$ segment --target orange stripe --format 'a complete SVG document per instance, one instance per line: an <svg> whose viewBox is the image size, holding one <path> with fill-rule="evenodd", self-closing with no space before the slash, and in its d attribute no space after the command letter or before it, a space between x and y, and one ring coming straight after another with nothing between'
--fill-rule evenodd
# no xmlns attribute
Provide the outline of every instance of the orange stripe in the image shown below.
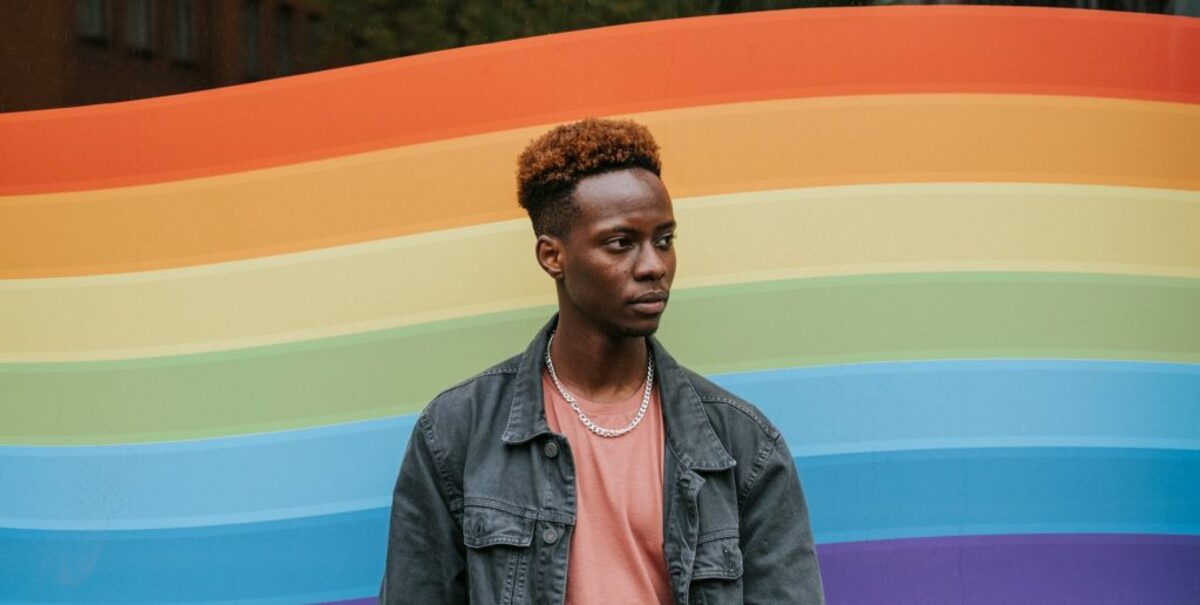
<svg viewBox="0 0 1200 605"><path fill-rule="evenodd" d="M926 92L988 92L1112 97L1197 103L1200 91L1200 20L1094 11L1016 8L934 6L808 9L646 23L473 47L213 91L113 105L0 115L0 195L114 187L228 173L570 119L717 103L813 96Z"/></svg>
<svg viewBox="0 0 1200 605"><path fill-rule="evenodd" d="M769 189L874 183L971 181L1092 184L1199 190L1200 106L1076 97L976 95L900 95L786 100L671 110L633 116L654 130L663 148L666 182L675 198ZM208 263L310 249L518 217L513 172L516 152L543 127L496 133L248 173L133 188L0 199L0 278L59 276L122 272Z"/></svg>

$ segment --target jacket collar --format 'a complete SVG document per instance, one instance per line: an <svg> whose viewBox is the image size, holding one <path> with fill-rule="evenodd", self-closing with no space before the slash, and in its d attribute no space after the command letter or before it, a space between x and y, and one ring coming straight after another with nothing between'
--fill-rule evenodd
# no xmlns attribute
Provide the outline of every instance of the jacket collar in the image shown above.
<svg viewBox="0 0 1200 605"><path fill-rule="evenodd" d="M733 467L736 463L721 443L704 412L700 398L685 371L666 351L654 337L648 337L654 356L662 406L667 445L683 464L695 470L723 470ZM539 332L521 356L515 381L508 422L501 438L506 444L519 444L551 432L545 417L541 372L544 366L544 356L549 336L557 323L557 313Z"/></svg>

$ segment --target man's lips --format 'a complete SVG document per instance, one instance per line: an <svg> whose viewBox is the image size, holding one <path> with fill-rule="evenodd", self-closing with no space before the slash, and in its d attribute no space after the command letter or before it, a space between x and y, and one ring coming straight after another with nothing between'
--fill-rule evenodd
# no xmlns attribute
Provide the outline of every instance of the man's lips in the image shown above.
<svg viewBox="0 0 1200 605"><path fill-rule="evenodd" d="M652 292L635 297L630 303L636 310L644 314L661 314L665 308L668 297L667 292Z"/></svg>

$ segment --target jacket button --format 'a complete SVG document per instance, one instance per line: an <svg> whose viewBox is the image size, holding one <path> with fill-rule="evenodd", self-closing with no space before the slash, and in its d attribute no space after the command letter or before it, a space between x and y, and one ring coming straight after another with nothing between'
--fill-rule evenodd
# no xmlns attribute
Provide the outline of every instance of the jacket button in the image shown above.
<svg viewBox="0 0 1200 605"><path fill-rule="evenodd" d="M548 544L552 544L556 542L558 538L558 533L555 529L551 528L546 528L543 532L542 537L544 541Z"/></svg>
<svg viewBox="0 0 1200 605"><path fill-rule="evenodd" d="M551 440L546 442L543 449L545 456L549 458L553 458L557 456L559 452L559 446L555 441Z"/></svg>

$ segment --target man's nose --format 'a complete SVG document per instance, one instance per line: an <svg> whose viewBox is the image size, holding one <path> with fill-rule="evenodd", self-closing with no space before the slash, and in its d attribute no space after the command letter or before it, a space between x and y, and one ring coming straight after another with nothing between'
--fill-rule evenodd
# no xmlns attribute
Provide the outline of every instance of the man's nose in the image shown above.
<svg viewBox="0 0 1200 605"><path fill-rule="evenodd" d="M634 269L634 275L636 279L643 280L657 280L662 278L667 272L667 261L664 257L666 253L650 243L643 246L638 256Z"/></svg>

